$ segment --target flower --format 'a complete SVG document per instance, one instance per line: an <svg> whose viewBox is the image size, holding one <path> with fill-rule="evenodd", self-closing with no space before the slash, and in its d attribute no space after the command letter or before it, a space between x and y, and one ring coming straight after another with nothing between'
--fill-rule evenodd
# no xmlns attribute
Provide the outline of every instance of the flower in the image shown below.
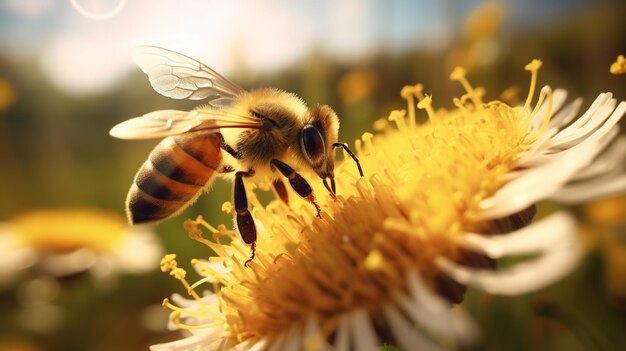
<svg viewBox="0 0 626 351"><path fill-rule="evenodd" d="M4 111L10 107L15 101L16 95L15 91L13 87L7 80L0 78L0 111Z"/></svg>
<svg viewBox="0 0 626 351"><path fill-rule="evenodd" d="M610 73L615 74L622 74L626 73L626 59L623 55L619 55L617 58L616 62L612 63L610 67Z"/></svg>
<svg viewBox="0 0 626 351"><path fill-rule="evenodd" d="M431 97L424 95L422 85L405 87L400 95L407 100L408 111L393 111L388 118L396 127L386 126L377 136L367 133L355 144L366 178L359 178L353 163L343 162L336 170L338 197L322 196L324 189L314 183L323 218L316 218L314 209L304 201L289 208L277 200L262 207L250 186L248 197L259 233L254 261L244 268L250 248L224 225L215 228L200 218L184 223L190 236L216 252L207 260L192 260L192 265L203 278L194 284L188 284L185 270L179 267L174 255L164 257L160 268L182 282L192 299L177 295L163 302L171 311L171 327L191 332L188 338L153 346L153 350L251 350L338 349L376 350L384 341L406 349L436 349L475 342L480 334L470 318L455 304L461 302L467 285L492 294L514 295L540 289L569 273L580 261L583 251L577 240L575 219L565 212L554 213L530 225L537 201L556 197L571 202L581 202L626 188L617 166L624 153L613 150L596 158L617 136L617 123L626 110L626 102L618 105L609 93L600 95L587 111L577 118L581 100L565 104L566 92L543 87L533 109L532 105L540 62L535 60L525 67L531 74L530 92L523 106L511 106L499 101L483 102L484 89L472 87L459 67L450 76L464 87L466 94L454 101L454 110L434 109ZM496 270L496 259L512 256L531 256L512 266ZM413 99L418 99L417 108L427 111L428 123L417 124ZM196 291L204 283L214 290L201 296ZM593 192L598 176L608 185ZM211 238L204 238L203 230L211 232ZM225 211L232 212L232 204L226 204Z"/></svg>
<svg viewBox="0 0 626 351"><path fill-rule="evenodd" d="M130 273L140 273L152 270L162 253L162 249L155 235L144 227L128 227L122 216L116 214L94 209L45 209L25 212L4 223L0 223L0 285L9 285L24 271L33 266L44 275L60 277L87 272L102 282L112 279L117 272Z"/></svg>
<svg viewBox="0 0 626 351"><path fill-rule="evenodd" d="M351 104L365 99L371 95L375 91L378 84L378 78L372 70L366 69L354 69L341 76L337 86L337 93L341 101L347 104Z"/></svg>

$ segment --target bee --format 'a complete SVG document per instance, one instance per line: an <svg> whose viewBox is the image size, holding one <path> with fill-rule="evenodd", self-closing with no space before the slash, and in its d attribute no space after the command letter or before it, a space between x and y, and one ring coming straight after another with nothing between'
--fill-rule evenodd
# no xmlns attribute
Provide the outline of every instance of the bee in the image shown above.
<svg viewBox="0 0 626 351"><path fill-rule="evenodd" d="M295 94L273 88L265 88L246 91L230 81L204 64L182 54L154 46L140 46L133 49L132 56L142 71L146 73L153 88L160 94L175 99L207 100L208 104L202 105L190 111L160 110L127 120L113 127L109 135L122 139L142 139L163 138L137 172L126 198L126 211L130 224L136 224L157 221L172 217L184 210L209 188L216 175L234 179L233 196L237 228L244 242L251 245L251 256L246 265L254 258L257 233L249 208L243 178L263 175L270 180L277 195L285 204L289 202L284 178L297 194L315 206L319 218L321 212L309 183L292 167L312 169L322 180L331 197L335 199L334 162L334 148L342 147L355 162L362 178L363 172L357 158L345 143L338 142L339 121L336 113L327 105L309 107Z"/></svg>

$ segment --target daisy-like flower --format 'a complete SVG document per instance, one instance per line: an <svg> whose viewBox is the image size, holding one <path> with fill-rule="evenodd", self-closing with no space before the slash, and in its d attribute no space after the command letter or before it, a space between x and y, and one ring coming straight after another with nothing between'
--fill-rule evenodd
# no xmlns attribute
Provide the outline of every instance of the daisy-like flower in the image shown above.
<svg viewBox="0 0 626 351"><path fill-rule="evenodd" d="M123 217L113 213L91 209L56 209L52 210L35 210L24 213L4 223L0 223L0 285L9 285L23 272L31 268L36 269L39 273L53 277L61 277L85 272L90 274L100 282L109 282L118 273L140 273L152 270L162 253L162 248L155 234L141 227L128 227Z"/></svg>
<svg viewBox="0 0 626 351"><path fill-rule="evenodd" d="M610 94L602 94L580 115L580 99L565 105L566 92L543 87L533 108L533 100L540 62L536 60L525 67L531 74L530 90L524 106L511 106L499 101L483 102L484 89L471 87L463 69L457 68L450 77L461 83L467 93L454 101L454 110L433 109L431 97L423 95L421 85L403 88L401 94L407 101L409 111L393 111L388 118L395 126L377 123L378 135L366 134L355 144L366 178L359 178L352 163L343 164L337 167L338 198L322 197L323 187L316 188L323 211L321 220L305 202L288 208L278 200L262 207L250 187L248 196L259 233L256 256L248 268L243 266L249 255L249 247L225 226L213 227L200 218L184 225L191 237L212 249L217 256L191 262L204 278L191 285L172 254L163 258L161 268L183 283L191 299L177 295L163 302L171 311L171 327L191 332L188 338L153 346L153 350L375 350L386 342L406 350L434 350L475 342L480 335L474 323L459 307L467 285L491 294L516 295L539 289L563 277L577 265L583 252L577 242L575 220L565 212L557 212L530 225L537 201L549 198L580 202L626 188L619 161L625 156L622 139L609 146L617 135L617 123L626 110L626 103L617 104ZM520 255L527 259L506 268L496 269L496 259ZM430 121L420 125L416 123L416 106L426 111ZM204 283L213 288L199 295ZM232 205L227 203L223 209L232 212ZM202 230L212 233L205 238Z"/></svg>

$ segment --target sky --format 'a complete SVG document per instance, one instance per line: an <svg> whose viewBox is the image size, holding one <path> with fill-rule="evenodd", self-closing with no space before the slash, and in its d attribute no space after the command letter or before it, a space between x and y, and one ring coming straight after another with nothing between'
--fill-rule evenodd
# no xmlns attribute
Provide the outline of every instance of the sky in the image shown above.
<svg viewBox="0 0 626 351"><path fill-rule="evenodd" d="M332 57L346 61L359 61L380 50L396 53L417 47L428 50L442 50L453 39L468 12L480 1L474 0L445 1L409 0L328 0L306 1L272 0L259 1L241 0L0 0L0 47L5 55L14 60L34 60L43 73L56 85L69 94L81 95L105 90L116 83L135 67L129 53L132 47L138 45L156 45L186 54L225 74L243 66L250 70L268 71L277 70L293 64L313 50L320 50ZM523 25L545 20L572 4L579 4L583 1L550 1L548 6L537 0L517 2L509 0L507 6L511 13L507 23ZM115 10L117 15L107 19L88 18L84 13L105 14Z"/></svg>

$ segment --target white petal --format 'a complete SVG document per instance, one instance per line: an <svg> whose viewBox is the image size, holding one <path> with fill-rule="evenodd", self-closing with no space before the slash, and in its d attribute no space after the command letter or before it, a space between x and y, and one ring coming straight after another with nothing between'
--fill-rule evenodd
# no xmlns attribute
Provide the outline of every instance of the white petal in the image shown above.
<svg viewBox="0 0 626 351"><path fill-rule="evenodd" d="M285 333L281 333L273 343L269 345L268 350L271 351L281 351L286 350L285 345L285 343L287 338L287 334Z"/></svg>
<svg viewBox="0 0 626 351"><path fill-rule="evenodd" d="M250 347L245 343L240 344L237 346L241 345L242 346L240 350L243 351L260 351L265 350L267 349L266 344L267 344L266 340L262 339L262 340L256 343Z"/></svg>
<svg viewBox="0 0 626 351"><path fill-rule="evenodd" d="M396 308L388 304L384 306L384 313L394 337L401 349L406 350L434 351L443 349L433 342L419 333L415 326L410 323Z"/></svg>
<svg viewBox="0 0 626 351"><path fill-rule="evenodd" d="M607 174L613 172L621 174L625 167L626 155L626 137L619 137L612 145L597 158L594 161L590 166L578 173L574 179L577 180L588 178L593 178L603 174Z"/></svg>
<svg viewBox="0 0 626 351"><path fill-rule="evenodd" d="M153 351L207 351L220 350L220 343L215 344L216 338L219 338L219 334L209 328L200 333L196 333L191 336L171 342L153 345L149 349ZM221 339L216 341L222 342Z"/></svg>
<svg viewBox="0 0 626 351"><path fill-rule="evenodd" d="M334 346L337 351L350 351L350 318L348 314L344 316L340 317L337 329L335 342Z"/></svg>
<svg viewBox="0 0 626 351"><path fill-rule="evenodd" d="M507 256L528 254L547 250L558 245L565 240L571 240L572 234L576 232L576 223L573 217L565 212L558 212L531 225L506 235L488 236L470 233L464 234L460 240L460 244L475 251L479 251L495 259Z"/></svg>
<svg viewBox="0 0 626 351"><path fill-rule="evenodd" d="M380 345L374 329L372 326L368 313L363 309L358 309L350 313L349 317L354 345L354 350L367 351L376 351Z"/></svg>
<svg viewBox="0 0 626 351"><path fill-rule="evenodd" d="M118 247L114 252L113 257L116 268L128 273L143 273L155 269L158 265L160 260L164 254L162 246L155 233L145 226L133 226Z"/></svg>
<svg viewBox="0 0 626 351"><path fill-rule="evenodd" d="M560 128L571 121L577 114L582 104L582 99L579 98L568 105L551 119L548 129L538 137L538 138L531 146L529 150L520 154L519 165L525 168L532 165L541 164L532 159L533 157L549 148L549 144L552 138L558 133Z"/></svg>
<svg viewBox="0 0 626 351"><path fill-rule="evenodd" d="M304 345L303 349L307 351L329 350L329 346L327 342L323 337L318 323L316 318L310 318L304 328L303 335Z"/></svg>
<svg viewBox="0 0 626 351"><path fill-rule="evenodd" d="M574 185L569 185L549 197L551 200L567 204L578 204L587 202L611 196L615 196L626 192L626 175L619 175L621 176L609 177L603 177L594 179Z"/></svg>
<svg viewBox="0 0 626 351"><path fill-rule="evenodd" d="M452 305L433 292L424 284L415 271L412 271L407 274L407 283L409 294L398 293L394 294L394 299L398 304L414 321L435 334L442 336L452 336L457 340L465 344L471 344L479 338L479 333L478 329L469 316L461 309L454 309Z"/></svg>
<svg viewBox="0 0 626 351"><path fill-rule="evenodd" d="M546 198L556 192L582 168L588 165L592 160L616 134L615 124L619 121L626 110L626 102L622 102L604 124L596 130L583 141L571 148L560 152L558 157L544 165L521 172L520 176L497 191L495 195L481 202L481 211L475 219L487 219L500 218L519 211L542 199Z"/></svg>
<svg viewBox="0 0 626 351"><path fill-rule="evenodd" d="M583 98L577 98L570 103L555 115L554 115L549 124L550 128L555 128L560 129L571 122L578 113L581 107L583 102Z"/></svg>
<svg viewBox="0 0 626 351"><path fill-rule="evenodd" d="M546 100L541 106L536 114L530 124L530 129L529 134L539 129L541 125L542 125L547 113L548 102ZM562 89L558 89L553 92L552 99L552 109L551 113L554 113L559 110L565 101L567 96L567 91ZM546 88L545 86L542 90Z"/></svg>
<svg viewBox="0 0 626 351"><path fill-rule="evenodd" d="M566 135L577 129L581 127L589 121L594 115L600 107L610 102L612 95L611 93L602 93L597 97L588 109L584 113L569 126L564 129L560 132Z"/></svg>
<svg viewBox="0 0 626 351"><path fill-rule="evenodd" d="M503 295L514 295L526 293L540 289L562 278L576 267L582 258L583 250L576 241L574 232L571 239L562 241L549 250L545 251L537 258L525 261L508 268L495 271L490 271L475 269L460 265L444 257L437 258L435 263L444 272L460 283L478 288L492 294ZM548 236L553 233L544 233Z"/></svg>
<svg viewBox="0 0 626 351"><path fill-rule="evenodd" d="M97 253L92 250L83 248L67 253L50 255L43 258L40 262L41 267L50 274L57 276L65 276L85 271L89 269L95 265L97 261Z"/></svg>
<svg viewBox="0 0 626 351"><path fill-rule="evenodd" d="M0 288L4 285L9 284L17 277L20 272L32 266L37 262L38 258L37 252L33 248L25 246L22 242L18 241L16 235L9 230L7 226L0 222Z"/></svg>
<svg viewBox="0 0 626 351"><path fill-rule="evenodd" d="M281 350L299 350L303 349L304 344L304 340L301 335L302 329L300 325L296 324L291 327L287 333L284 344Z"/></svg>
<svg viewBox="0 0 626 351"><path fill-rule="evenodd" d="M196 264L193 265L196 272L205 278L207 278L206 283L217 283L219 279L218 278L231 271L231 269L224 266L223 261L211 261L202 259L198 259Z"/></svg>
<svg viewBox="0 0 626 351"><path fill-rule="evenodd" d="M574 151L580 152L566 154L550 163L520 173L519 177L505 185L491 197L484 200L480 203L481 211L475 219L489 219L500 218L520 211L536 202L549 196L557 191L581 168L588 164L598 151L598 146L588 142Z"/></svg>
<svg viewBox="0 0 626 351"><path fill-rule="evenodd" d="M611 94L601 94L608 98L606 100L602 100L602 103L587 111L584 115L571 125L560 132L552 139L551 146L560 146L562 147L568 143L572 142L589 134L608 119L614 109L616 104L616 100L610 98Z"/></svg>

